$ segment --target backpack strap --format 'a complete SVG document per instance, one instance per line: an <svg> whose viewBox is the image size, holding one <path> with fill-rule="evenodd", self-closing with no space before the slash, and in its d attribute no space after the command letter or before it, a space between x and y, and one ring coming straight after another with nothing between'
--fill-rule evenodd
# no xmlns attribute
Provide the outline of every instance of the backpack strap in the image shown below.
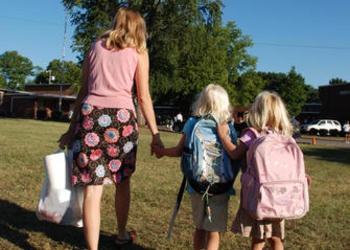
<svg viewBox="0 0 350 250"><path fill-rule="evenodd" d="M237 146L238 144L238 138L236 130L232 122L228 122L229 129L230 133L230 138L232 143ZM233 179L233 183L234 183L236 178L238 175L240 168L240 161L238 160L234 160L230 159L232 167ZM234 192L236 191L233 188ZM228 157L230 158L229 155Z"/></svg>
<svg viewBox="0 0 350 250"><path fill-rule="evenodd" d="M184 151L190 153L189 142L190 142L193 130L197 122L199 121L200 117L196 116L192 116L188 119L193 119L195 120L189 129L188 134L186 134L186 137L185 142L183 148Z"/></svg>
<svg viewBox="0 0 350 250"><path fill-rule="evenodd" d="M251 167L250 164L248 164L251 160L253 154L251 150L252 150L250 146L246 154L245 165L244 173L250 171ZM255 128L251 127L248 127L242 131L242 134L247 133L245 132L249 131L255 135L255 137L250 144L250 145L257 139L262 136L262 134L258 132Z"/></svg>
<svg viewBox="0 0 350 250"><path fill-rule="evenodd" d="M246 133L248 131L252 132L255 136L256 137L255 139L261 136L261 132L260 134L255 128L251 127L249 127L245 128L242 132L242 134Z"/></svg>
<svg viewBox="0 0 350 250"><path fill-rule="evenodd" d="M209 119L213 120L217 123L219 123L219 121L217 117L215 117L217 116L211 113L207 113L201 116L202 119Z"/></svg>

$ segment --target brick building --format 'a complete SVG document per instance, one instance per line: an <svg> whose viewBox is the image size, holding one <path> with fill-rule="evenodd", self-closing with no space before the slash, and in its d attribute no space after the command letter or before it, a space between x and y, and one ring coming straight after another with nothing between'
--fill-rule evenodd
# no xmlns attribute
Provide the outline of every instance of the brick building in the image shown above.
<svg viewBox="0 0 350 250"><path fill-rule="evenodd" d="M72 110L76 97L72 95L70 88L70 84L33 84L29 85L25 85L25 91L19 91L4 89L0 89L0 115L2 116L21 117L39 119L63 119L68 118L70 110Z"/></svg>
<svg viewBox="0 0 350 250"><path fill-rule="evenodd" d="M342 123L347 120L350 120L350 84L340 84L338 85L327 85L319 87L319 95L322 105L321 111L321 115L326 118L339 120Z"/></svg>
<svg viewBox="0 0 350 250"><path fill-rule="evenodd" d="M310 103L305 103L303 107L302 111L297 117L298 120L303 123L305 120L309 121L316 119L334 119L339 121L343 124L346 120L350 120L350 84L341 84L337 85L329 85L319 86L318 90L319 94L320 102Z"/></svg>

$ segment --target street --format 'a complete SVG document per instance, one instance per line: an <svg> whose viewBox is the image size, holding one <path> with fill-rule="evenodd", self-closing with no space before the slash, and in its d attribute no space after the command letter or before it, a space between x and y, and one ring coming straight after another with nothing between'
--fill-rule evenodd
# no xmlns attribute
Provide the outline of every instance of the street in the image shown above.
<svg viewBox="0 0 350 250"><path fill-rule="evenodd" d="M316 141L316 145L331 145L339 147L348 148L350 148L350 144L345 143L345 139L341 137L340 137L336 139L324 137L320 138L321 137L315 137ZM304 136L297 138L296 141L301 144L312 144L312 136Z"/></svg>

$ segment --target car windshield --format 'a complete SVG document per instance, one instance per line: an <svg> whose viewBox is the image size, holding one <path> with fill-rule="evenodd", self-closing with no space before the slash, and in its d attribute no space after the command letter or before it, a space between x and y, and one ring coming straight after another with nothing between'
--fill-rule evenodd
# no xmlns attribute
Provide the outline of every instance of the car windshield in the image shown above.
<svg viewBox="0 0 350 250"><path fill-rule="evenodd" d="M311 125L316 124L321 120L314 120L309 124Z"/></svg>

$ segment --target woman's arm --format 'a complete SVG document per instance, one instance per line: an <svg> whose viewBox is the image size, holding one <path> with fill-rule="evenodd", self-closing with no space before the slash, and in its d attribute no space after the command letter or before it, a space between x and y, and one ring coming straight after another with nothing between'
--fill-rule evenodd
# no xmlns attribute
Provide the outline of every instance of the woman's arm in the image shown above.
<svg viewBox="0 0 350 250"><path fill-rule="evenodd" d="M159 133L156 122L155 115L149 89L149 57L147 51L139 54L138 62L135 76L137 91L138 103L145 118L150 131L152 135L152 145L159 145L162 147L163 145L160 138Z"/></svg>

